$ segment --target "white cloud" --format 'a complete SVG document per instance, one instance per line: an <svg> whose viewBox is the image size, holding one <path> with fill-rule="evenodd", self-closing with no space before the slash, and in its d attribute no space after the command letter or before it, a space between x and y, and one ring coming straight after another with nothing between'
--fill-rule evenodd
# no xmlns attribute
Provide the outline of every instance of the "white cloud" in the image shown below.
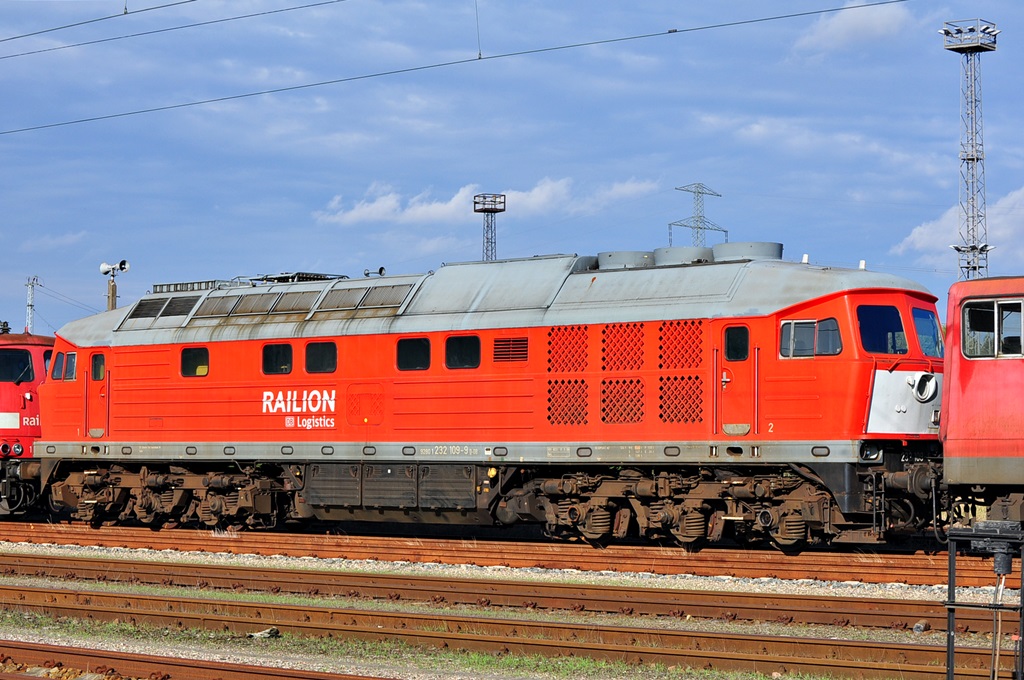
<svg viewBox="0 0 1024 680"><path fill-rule="evenodd" d="M1024 186L1008 194L986 208L987 241L995 247L989 261L991 273L995 275L1014 271L1017 263L1024 257L1024 222L1021 218L1024 213ZM932 266L948 265L951 258L950 245L959 243L960 213L959 205L946 210L938 219L916 226L902 241L891 248L889 253L904 256L915 256L915 262Z"/></svg>
<svg viewBox="0 0 1024 680"><path fill-rule="evenodd" d="M321 224L335 224L344 226L373 222L385 222L397 224L462 224L479 221L473 212L473 196L480 192L477 184L464 185L448 200L433 199L427 190L407 200L391 186L383 183L374 183L361 199L348 208L343 196L335 196L323 210L314 212L314 219ZM593 214L617 202L651 194L659 190L659 185L656 181L632 178L597 188L588 195L579 195L573 192L573 180L569 178L543 178L533 187L527 190L505 190L507 209L516 216Z"/></svg>
<svg viewBox="0 0 1024 680"><path fill-rule="evenodd" d="M822 17L805 33L795 42L796 49L813 52L829 52L842 50L851 46L863 46L869 43L894 37L900 34L913 19L909 10L902 6L894 5L885 5L861 9L849 9ZM850 8L863 3L857 2L848 2L845 7Z"/></svg>

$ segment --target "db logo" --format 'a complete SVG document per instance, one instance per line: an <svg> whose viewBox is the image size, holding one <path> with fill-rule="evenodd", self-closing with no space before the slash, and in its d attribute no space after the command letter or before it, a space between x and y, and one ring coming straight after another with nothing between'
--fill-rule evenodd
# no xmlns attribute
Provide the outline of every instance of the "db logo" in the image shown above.
<svg viewBox="0 0 1024 680"><path fill-rule="evenodd" d="M295 417L293 416L286 416L285 419L285 427L295 427Z"/></svg>

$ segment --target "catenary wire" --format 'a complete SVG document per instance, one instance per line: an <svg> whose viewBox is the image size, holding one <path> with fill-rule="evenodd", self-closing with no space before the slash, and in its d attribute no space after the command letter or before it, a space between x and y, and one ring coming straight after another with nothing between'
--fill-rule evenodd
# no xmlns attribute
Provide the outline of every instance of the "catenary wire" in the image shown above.
<svg viewBox="0 0 1024 680"><path fill-rule="evenodd" d="M137 10L126 11L122 13L115 14L55 27L50 28L0 39L0 43L36 36L76 27L87 25L121 17L128 15L168 8L179 5L195 2L197 0L177 0L179 1Z"/></svg>
<svg viewBox="0 0 1024 680"><path fill-rule="evenodd" d="M277 94L378 78L434 70L472 63L548 53L601 45L605 45L747 25L811 16L817 16L850 10L902 3L911 0L880 0L865 4L792 13L679 29L671 29L650 33L538 48L485 56L478 56L328 80L192 101L100 115L0 131L0 136L48 129L194 107L273 94Z"/></svg>
<svg viewBox="0 0 1024 680"><path fill-rule="evenodd" d="M293 11L313 8L325 5L341 3L348 0L324 0L320 2L241 15L234 16L194 23L145 31L70 44L39 49L6 55L0 55L1 60L33 55L129 39L218 24Z"/></svg>

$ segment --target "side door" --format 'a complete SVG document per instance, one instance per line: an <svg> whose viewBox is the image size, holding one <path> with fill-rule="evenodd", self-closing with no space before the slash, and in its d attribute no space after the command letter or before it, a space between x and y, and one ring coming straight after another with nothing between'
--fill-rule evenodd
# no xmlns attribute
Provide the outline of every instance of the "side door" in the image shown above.
<svg viewBox="0 0 1024 680"><path fill-rule="evenodd" d="M726 325L722 332L716 385L719 406L718 421L719 431L729 437L743 437L753 432L754 416L754 401L756 393L754 363L750 329L745 324Z"/></svg>
<svg viewBox="0 0 1024 680"><path fill-rule="evenodd" d="M101 352L95 352L90 355L85 383L86 383L86 428L89 437L99 438L107 434L109 417L109 403L108 398L109 376L105 363L105 354Z"/></svg>

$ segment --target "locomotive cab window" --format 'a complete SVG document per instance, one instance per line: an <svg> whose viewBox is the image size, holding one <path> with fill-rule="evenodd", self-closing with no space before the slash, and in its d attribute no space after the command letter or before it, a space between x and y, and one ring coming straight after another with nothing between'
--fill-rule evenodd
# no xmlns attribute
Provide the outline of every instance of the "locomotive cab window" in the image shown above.
<svg viewBox="0 0 1024 680"><path fill-rule="evenodd" d="M840 354L842 350L842 341L838 322L834 317L817 321L787 321L782 323L780 334L780 356L793 358L798 357L831 356Z"/></svg>
<svg viewBox="0 0 1024 680"><path fill-rule="evenodd" d="M427 370L430 366L430 342L428 338L404 338L397 341L397 366L399 370Z"/></svg>
<svg viewBox="0 0 1024 680"><path fill-rule="evenodd" d="M313 342L306 345L305 354L305 362L306 372L311 373L332 373L336 371L337 367L337 345L333 342Z"/></svg>
<svg viewBox="0 0 1024 680"><path fill-rule="evenodd" d="M481 345L479 336L457 336L447 338L445 344L445 363L447 368L454 369L467 369L479 367L481 360Z"/></svg>
<svg viewBox="0 0 1024 680"><path fill-rule="evenodd" d="M749 329L743 325L725 328L725 359L728 361L745 361L749 355Z"/></svg>
<svg viewBox="0 0 1024 680"><path fill-rule="evenodd" d="M290 344L272 344L263 346L263 355L262 359L263 373L268 375L275 374L287 374L291 373L293 364L292 353L292 348Z"/></svg>
<svg viewBox="0 0 1024 680"><path fill-rule="evenodd" d="M205 347L187 347L182 349L181 356L181 375L184 377L204 377L208 375L210 362L209 359L209 350Z"/></svg>
<svg viewBox="0 0 1024 680"><path fill-rule="evenodd" d="M857 314L861 343L865 351L870 353L900 355L908 354L908 347L907 340L899 310L895 306L883 305L862 305L857 308Z"/></svg>
<svg viewBox="0 0 1024 680"><path fill-rule="evenodd" d="M964 355L970 358L997 357L1018 357L1022 355L1021 341L1022 329L1022 305L1020 300L1003 302L991 301L970 302L965 304L962 311L962 345Z"/></svg>
<svg viewBox="0 0 1024 680"><path fill-rule="evenodd" d="M942 358L944 354L941 328L937 316L933 311L919 308L912 308L912 315L918 342L925 356L937 358Z"/></svg>
<svg viewBox="0 0 1024 680"><path fill-rule="evenodd" d="M63 375L65 354L62 352L58 352L52 363L52 371L50 375L52 380L63 380Z"/></svg>
<svg viewBox="0 0 1024 680"><path fill-rule="evenodd" d="M35 379L30 350L16 349L2 349L0 353L0 382L5 382L18 384Z"/></svg>
<svg viewBox="0 0 1024 680"><path fill-rule="evenodd" d="M66 356L64 367L63 379L66 381L74 381L76 378L76 365L77 353L73 352L69 352Z"/></svg>

